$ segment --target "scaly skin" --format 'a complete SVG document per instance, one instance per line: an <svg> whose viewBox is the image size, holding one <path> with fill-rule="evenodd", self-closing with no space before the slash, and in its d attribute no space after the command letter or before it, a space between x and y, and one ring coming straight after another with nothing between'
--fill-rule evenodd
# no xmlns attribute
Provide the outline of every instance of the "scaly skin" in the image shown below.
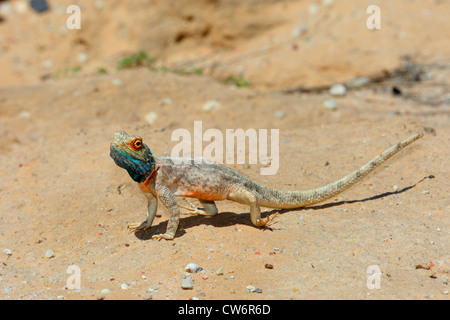
<svg viewBox="0 0 450 320"><path fill-rule="evenodd" d="M221 164L203 162L198 164L191 160L186 163L180 163L169 157L155 157L139 136L130 136L124 132L116 132L110 148L110 154L118 166L124 168L137 183L148 200L148 215L146 220L139 224L132 224L128 226L130 230L144 230L150 228L157 210L158 198L169 211L170 215L166 233L152 236L152 239L160 239L173 240L179 224L180 209L175 197L186 197L197 198L204 207L200 209L187 208L197 214L212 216L218 213L214 201L229 200L250 206L250 217L252 224L258 227L266 227L278 213L266 218L261 218L260 206L281 209L298 208L317 204L335 196L352 186L398 152L413 142L421 138L424 134L416 134L398 143L373 159L359 169L336 181L319 188L303 191L284 191L260 185L247 177Z"/></svg>

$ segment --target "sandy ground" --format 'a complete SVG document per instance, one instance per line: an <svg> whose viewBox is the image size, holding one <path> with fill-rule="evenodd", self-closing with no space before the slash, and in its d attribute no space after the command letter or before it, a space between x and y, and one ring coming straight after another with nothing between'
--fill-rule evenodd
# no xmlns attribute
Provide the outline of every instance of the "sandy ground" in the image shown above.
<svg viewBox="0 0 450 320"><path fill-rule="evenodd" d="M66 29L67 7L71 1L50 1L51 10L40 15L30 10L23 0L3 2L0 13L0 299L314 299L448 299L450 263L449 83L450 31L448 20L449 1L372 1L381 7L381 30L368 30L366 26L368 2L350 1L79 1L82 15L81 30ZM170 140L173 131L181 127L193 132L194 120L201 120L204 129L280 129L279 171L275 175L261 176L262 163L230 166L263 184L287 190L300 190L324 185L349 173L400 140L416 132L425 132L425 137L401 152L363 181L337 197L310 208L281 211L271 231L252 227L247 207L226 200L217 204L220 212L215 218L183 215L174 241L151 241L151 235L165 231L168 215L162 204L151 231L128 233L127 224L144 220L147 202L134 181L109 158L109 145L117 129L140 135L156 155L169 155L176 142ZM151 68L141 67L116 71L118 60L141 50L158 59ZM328 87L364 75L370 82L341 96L331 96ZM199 264L204 270L192 275L193 290L181 289L184 267L189 263ZM79 267L81 288L67 288L68 266ZM370 266L377 266L381 272L378 290L367 287ZM222 81L230 75L247 80L250 86L239 87ZM204 104L215 99L219 107L205 110ZM248 285L260 290L247 293Z"/></svg>

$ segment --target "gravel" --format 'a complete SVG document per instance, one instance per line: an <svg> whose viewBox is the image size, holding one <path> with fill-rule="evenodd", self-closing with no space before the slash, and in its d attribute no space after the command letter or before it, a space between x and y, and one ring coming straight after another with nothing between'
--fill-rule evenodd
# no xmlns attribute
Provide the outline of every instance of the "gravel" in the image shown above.
<svg viewBox="0 0 450 320"><path fill-rule="evenodd" d="M45 253L45 257L49 259L54 257L54 251L50 249L48 249Z"/></svg>
<svg viewBox="0 0 450 320"><path fill-rule="evenodd" d="M342 84L334 84L330 89L330 94L336 96L342 96L346 94L347 92L347 91L346 87Z"/></svg>
<svg viewBox="0 0 450 320"><path fill-rule="evenodd" d="M193 289L193 286L192 279L189 274L185 273L183 276L181 284L181 288L184 290L189 290Z"/></svg>

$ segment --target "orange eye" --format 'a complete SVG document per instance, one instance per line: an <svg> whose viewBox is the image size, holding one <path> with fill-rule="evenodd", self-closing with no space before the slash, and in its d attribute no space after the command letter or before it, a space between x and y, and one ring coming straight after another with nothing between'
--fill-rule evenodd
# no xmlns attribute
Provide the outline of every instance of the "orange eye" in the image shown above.
<svg viewBox="0 0 450 320"><path fill-rule="evenodd" d="M140 139L135 139L137 140L133 141L133 146L136 150L140 150L141 149L143 144L142 145L142 140Z"/></svg>

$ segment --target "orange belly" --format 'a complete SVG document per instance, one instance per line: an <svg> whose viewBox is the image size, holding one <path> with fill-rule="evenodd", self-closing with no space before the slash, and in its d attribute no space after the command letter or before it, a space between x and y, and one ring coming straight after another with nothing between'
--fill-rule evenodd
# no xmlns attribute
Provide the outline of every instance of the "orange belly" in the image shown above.
<svg viewBox="0 0 450 320"><path fill-rule="evenodd" d="M198 198L199 199L213 201L219 201L224 200L226 199L226 195L224 195L221 191L210 188L207 188L200 186L197 187L191 186L188 188L180 188L176 191L175 195L177 196L186 197Z"/></svg>

